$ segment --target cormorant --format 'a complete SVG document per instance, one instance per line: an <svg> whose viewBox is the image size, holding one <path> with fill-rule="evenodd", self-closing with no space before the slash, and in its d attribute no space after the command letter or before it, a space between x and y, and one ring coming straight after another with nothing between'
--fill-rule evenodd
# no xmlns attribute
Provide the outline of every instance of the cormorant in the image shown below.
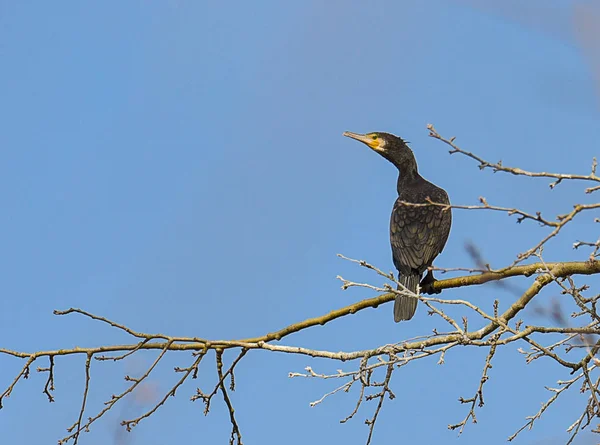
<svg viewBox="0 0 600 445"><path fill-rule="evenodd" d="M399 274L398 281L410 291L416 294L418 284L425 292L432 293L431 285L435 280L430 269L421 283L422 276L445 246L451 226L451 209L438 206L404 206L402 202L421 204L431 202L443 204L450 204L446 191L429 182L419 175L416 160L412 151L404 140L392 134L379 132L360 134L345 131L343 135L364 143L396 166L399 171L397 186L398 197L392 211L390 225L390 240L394 264ZM417 299L406 296L396 295L394 307L394 322L411 319L416 311Z"/></svg>

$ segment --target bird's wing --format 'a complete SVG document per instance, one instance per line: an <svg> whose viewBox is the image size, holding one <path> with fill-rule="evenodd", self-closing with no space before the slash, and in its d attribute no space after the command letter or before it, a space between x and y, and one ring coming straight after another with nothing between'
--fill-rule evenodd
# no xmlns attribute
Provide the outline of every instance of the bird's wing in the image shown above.
<svg viewBox="0 0 600 445"><path fill-rule="evenodd" d="M398 270L414 269L422 272L432 263L434 259L442 250L447 240L451 223L451 216L450 211L438 206L432 206L412 207L401 204L402 199L398 198L392 212L390 228L390 236L394 262ZM440 202L436 198L432 197L434 201Z"/></svg>

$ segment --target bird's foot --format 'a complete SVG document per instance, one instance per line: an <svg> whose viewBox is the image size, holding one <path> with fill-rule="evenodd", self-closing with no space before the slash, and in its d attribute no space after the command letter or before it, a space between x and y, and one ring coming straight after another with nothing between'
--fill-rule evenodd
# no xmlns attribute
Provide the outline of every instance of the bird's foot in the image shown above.
<svg viewBox="0 0 600 445"><path fill-rule="evenodd" d="M434 283L439 280L435 279L431 270L430 270L420 283L421 293L432 295L430 294L440 294L442 289L434 289Z"/></svg>

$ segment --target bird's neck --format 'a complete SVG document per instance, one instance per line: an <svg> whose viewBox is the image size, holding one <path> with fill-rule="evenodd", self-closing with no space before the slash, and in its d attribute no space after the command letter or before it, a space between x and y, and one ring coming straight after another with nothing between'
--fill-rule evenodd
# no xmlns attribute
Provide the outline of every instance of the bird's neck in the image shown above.
<svg viewBox="0 0 600 445"><path fill-rule="evenodd" d="M411 151L405 158L402 163L397 164L397 166L399 173L397 184L398 194L406 185L415 181L419 176L417 164L414 156Z"/></svg>

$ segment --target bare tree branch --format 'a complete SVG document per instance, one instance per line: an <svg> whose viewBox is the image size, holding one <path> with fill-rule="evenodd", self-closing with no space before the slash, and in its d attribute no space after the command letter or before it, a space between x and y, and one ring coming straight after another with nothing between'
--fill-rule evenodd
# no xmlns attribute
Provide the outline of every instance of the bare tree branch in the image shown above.
<svg viewBox="0 0 600 445"><path fill-rule="evenodd" d="M478 205L446 205L431 201L424 204L402 203L407 206L441 206L446 210L487 210L516 216L516 222L534 221L546 232L534 245L518 254L515 261L501 269L492 269L475 246L466 247L476 267L430 268L445 273L456 272L465 274L433 282L429 287L413 293L399 283L395 276L365 261L338 256L374 273L381 284L360 283L341 278L342 289L357 288L364 289L377 295L323 314L251 338L216 340L199 337L184 337L137 331L125 325L78 308L55 311L56 315L79 315L130 335L131 343L28 352L0 348L0 355L24 360L23 367L0 395L0 404L11 395L21 379L27 379L32 365L39 359L48 357L49 366L36 368L38 372L48 372L43 392L50 402L54 402L55 357L85 355L85 381L80 409L76 420L59 444L78 443L81 431L86 431L118 403L139 388L168 352L192 352L190 366L174 368L175 373L180 374L168 391L148 410L136 418L122 420L121 424L128 431L157 412L183 385L189 378L196 379L199 369L214 352L216 382L206 394L198 386L190 401L203 400L205 407L204 414L208 415L215 395L219 392L228 411L231 426L230 445L243 445L241 432L235 412L232 396L235 386L235 371L247 354L260 350L331 360L352 368L329 372L317 372L309 365L301 372L290 372L288 377L329 380L340 379L333 387L308 405L317 409L342 392L356 391L356 403L341 423L356 417L359 411L372 408L365 422L368 426L367 445L373 440L375 426L386 399L395 397L391 384L393 373L415 361L436 357L437 364L444 365L447 355L465 348L486 348L487 354L474 396L458 399L469 408L463 420L447 427L462 433L469 421L477 423L476 410L484 408L484 392L497 349L516 342L526 347L518 349L527 364L544 356L562 366L566 372L577 376L558 382L558 388L546 388L553 393L535 415L526 418L526 423L507 439L512 440L525 429L531 429L544 412L578 381L588 397L583 411L568 428L571 441L600 414L600 398L597 354L600 348L600 315L596 309L600 294L589 295L590 284L575 283L578 277L600 274L600 240L597 233L580 237L599 241L570 241L569 246L591 252L584 261L562 262L546 262L542 255L548 241L556 237L582 213L589 215L600 208L600 203L574 204L568 212L559 214L553 219L534 211L491 205L481 196ZM394 343L363 350L332 351L281 342L296 333L393 301L398 294L418 299L441 324L430 332ZM120 361L142 350L158 350L154 361L140 377L125 376L128 388L111 398L95 416L84 418L90 389L92 358L101 361ZM430 135L452 147L450 154L459 153L478 162L480 168L522 176L552 178L551 188L566 180L579 180L600 183L594 158L590 175L534 172L490 162L455 145L454 138L445 139L430 125ZM514 296L502 313L497 300L477 304L466 299L426 295L457 288L482 285L486 283L502 284ZM551 288L561 296L548 310L533 301L546 288ZM526 323L532 302L538 307L535 313L548 318L549 323ZM530 278L525 291L503 283L516 276ZM230 349L238 352L226 370L223 359ZM577 310L567 317L561 306L568 303ZM598 185L586 189L587 194L600 189ZM536 263L523 264L535 256ZM460 308L461 316L453 316Z"/></svg>
<svg viewBox="0 0 600 445"><path fill-rule="evenodd" d="M514 167L507 167L503 165L501 161L494 163L489 162L470 152L461 149L454 143L455 137L445 138L440 135L432 124L428 124L429 136L444 142L452 148L449 152L451 154L459 153L477 161L481 170L486 169L490 169L496 172L500 171L522 176L548 178L557 179L550 184L550 188L553 188L565 179L570 180L580 180L596 182L600 182L600 177L596 176L596 170L597 162L595 158L592 161L591 173L588 175L541 172L533 172ZM600 188L600 186L596 186L586 189L586 193L591 193Z"/></svg>

